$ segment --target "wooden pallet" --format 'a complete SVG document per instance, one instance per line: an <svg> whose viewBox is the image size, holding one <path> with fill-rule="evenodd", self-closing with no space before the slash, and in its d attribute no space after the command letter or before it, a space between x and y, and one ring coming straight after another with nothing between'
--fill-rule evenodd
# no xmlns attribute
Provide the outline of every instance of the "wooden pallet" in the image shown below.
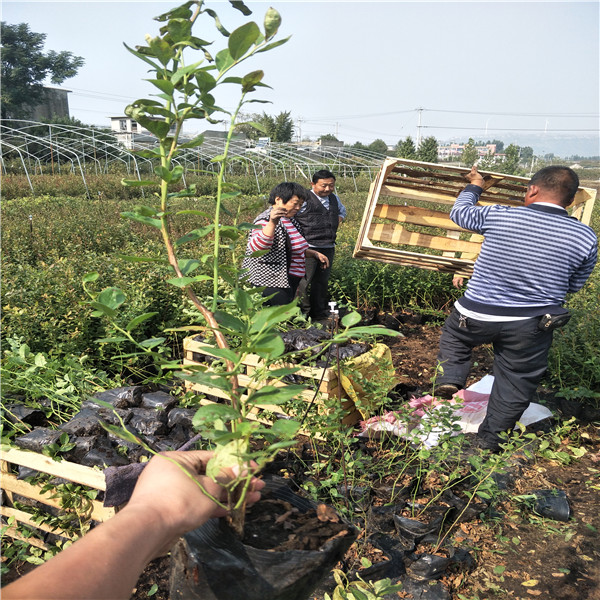
<svg viewBox="0 0 600 600"><path fill-rule="evenodd" d="M464 176L471 169L408 160L387 158L371 186L353 256L357 258L452 273L465 277L470 277L484 236L470 233L453 223L448 215L457 196L467 183ZM480 171L489 185L480 198L480 205L500 204L512 206L522 206L529 179L492 172ZM597 190L580 187L569 210L570 215L589 225Z"/></svg>
<svg viewBox="0 0 600 600"><path fill-rule="evenodd" d="M7 518L14 517L16 521L45 532L51 533L67 539L73 539L73 535L69 532L59 528L55 529L44 523L36 523L29 513L12 507L14 494L29 498L51 507L62 510L60 499L50 498L48 494L41 493L42 485L29 483L18 479L14 472L16 466L23 466L101 491L106 491L105 480L103 472L92 468L66 461L56 461L42 454L11 448L2 452L0 460L1 484L4 502L1 508L1 516ZM105 508L100 501L93 500L91 504L91 511L85 514L93 521L102 522L114 516L115 508ZM36 538L23 536L16 527L6 527L4 534L16 539L20 539L40 548L47 549L48 547L44 542Z"/></svg>
<svg viewBox="0 0 600 600"><path fill-rule="evenodd" d="M307 402L311 402L317 390L316 405L321 409L325 400L333 398L340 398L340 388L336 368L301 367L294 375L306 378L305 384L310 387L302 393L302 398ZM254 371L263 366L263 359L257 355L249 354L244 359L245 372L237 377L241 386L258 388L265 385L286 386L285 382L269 380L257 384L253 381L251 376ZM205 364L206 351L211 347L203 342L196 341L192 336L184 339L183 347L184 351L183 366ZM341 407L346 413L342 420L342 424L353 425L362 418L353 401L344 397L345 391L341 388ZM253 407L248 417L266 423L272 422L260 416L266 411L282 414L284 411L282 407L277 405L260 404ZM186 389L219 398L228 399L227 393L216 388L196 383L186 382ZM209 398L200 399L200 404L209 404L215 402ZM287 364L279 364L278 368L296 366ZM242 400L248 397L244 394Z"/></svg>

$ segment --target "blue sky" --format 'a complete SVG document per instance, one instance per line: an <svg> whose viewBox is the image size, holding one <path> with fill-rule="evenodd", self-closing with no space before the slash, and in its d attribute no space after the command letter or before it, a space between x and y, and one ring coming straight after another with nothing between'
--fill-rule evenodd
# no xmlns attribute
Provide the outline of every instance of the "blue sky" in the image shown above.
<svg viewBox="0 0 600 600"><path fill-rule="evenodd" d="M599 2L290 2L273 0L269 2L247 2L259 24L270 4L282 14L281 36L292 35L291 41L270 53L261 54L255 65L266 71L265 81L275 88L260 95L273 103L253 106L273 114L289 110L305 138L331 132L350 144L358 140L366 144L380 137L390 144L417 134L418 108L424 109L421 114L422 136L433 135L440 140L499 138L509 142L523 135L536 136L536 154L554 150L554 139L567 136L584 140L586 148L598 148L599 78ZM33 31L47 34L46 49L68 50L86 59L78 75L61 86L74 91L70 97L71 114L85 122L106 125L109 117L121 114L128 101L149 94L144 63L127 53L122 44L142 44L146 33L156 34L159 25L151 18L178 4L169 2L36 2L3 0L1 19L9 23L27 22ZM206 2L218 12L229 30L242 23L244 18L226 2ZM209 20L195 30L198 36L224 44ZM236 98L224 96L218 101L230 109Z"/></svg>

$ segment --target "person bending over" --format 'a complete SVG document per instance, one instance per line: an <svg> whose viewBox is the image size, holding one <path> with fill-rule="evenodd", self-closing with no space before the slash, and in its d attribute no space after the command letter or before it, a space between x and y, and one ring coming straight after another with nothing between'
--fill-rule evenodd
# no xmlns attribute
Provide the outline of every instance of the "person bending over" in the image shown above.
<svg viewBox="0 0 600 600"><path fill-rule="evenodd" d="M448 398L465 385L470 368L472 348L491 342L494 352L493 374L494 381L485 418L478 430L479 446L495 451L499 449L500 433L512 429L528 406L547 367L547 359L553 336L552 325L543 326L548 319L558 324L567 312L563 306L567 294L580 290L590 275L597 260L597 238L593 230L569 215L566 209L572 202L579 186L578 176L572 169L562 166L549 166L535 173L528 185L523 206L515 207L496 205L478 207L477 203L485 187L484 179L474 166L467 176L470 183L458 196L449 217L462 228L484 235L484 241L463 297L456 301L454 309L443 326L440 340L435 395Z"/></svg>

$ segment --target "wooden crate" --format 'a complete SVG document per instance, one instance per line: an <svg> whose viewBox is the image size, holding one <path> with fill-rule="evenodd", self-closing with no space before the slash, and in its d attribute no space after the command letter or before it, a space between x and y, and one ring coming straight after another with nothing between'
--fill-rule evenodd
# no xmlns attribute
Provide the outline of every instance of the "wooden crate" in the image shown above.
<svg viewBox="0 0 600 600"><path fill-rule="evenodd" d="M353 256L359 258L387 263L453 273L465 277L471 276L474 264L481 247L483 236L466 231L452 222L448 215L457 196L467 183L464 176L471 169L408 160L387 158L371 186ZM519 177L480 170L486 181L493 181L492 185L481 194L479 205L497 204L519 206L523 204L529 178ZM589 225L597 190L580 187L569 210L570 215ZM414 251L404 249L414 247Z"/></svg>
<svg viewBox="0 0 600 600"><path fill-rule="evenodd" d="M305 401L310 402L318 389L316 404L322 407L323 401L327 399L340 397L340 387L337 375L337 368L302 367L294 374L307 379L304 384L310 387L301 394ZM191 337L184 339L183 347L184 351L183 365L205 364L204 359L206 355L203 351L210 348L210 346ZM248 387L253 384L251 376L254 370L261 367L263 363L262 358L257 355L247 355L244 361L245 373L238 376L239 386ZM342 387L341 407L347 412L343 418L342 423L346 425L354 425L362 418L353 401L344 397L344 391ZM281 414L284 412L282 406L262 404L253 407L248 417L267 423L271 423L261 416L264 411L268 411ZM216 397L226 399L226 393L216 388L186 381L186 389ZM260 383L257 387L266 385L285 386L285 382L268 380ZM215 401L208 399L201 399L200 404L209 404ZM282 364L278 367L293 367L294 365ZM243 400L248 396L242 396Z"/></svg>
<svg viewBox="0 0 600 600"><path fill-rule="evenodd" d="M22 466L102 491L106 490L104 472L92 468L66 461L56 461L49 457L35 452L11 448L2 452L0 460L1 478L1 486L3 494L3 505L1 509L1 515L6 518L15 517L15 520L44 532L49 532L67 539L74 538L70 532L59 529L54 529L47 524L34 522L29 513L12 507L14 494L35 500L46 505L62 510L60 499L49 498L49 493L41 494L42 485L29 483L18 479L14 471L14 466ZM94 500L91 504L91 511L89 515L93 521L102 522L114 516L116 509L104 507L100 501ZM4 534L14 538L23 540L37 547L47 549L47 545L42 541L34 537L26 538L13 526L6 529Z"/></svg>

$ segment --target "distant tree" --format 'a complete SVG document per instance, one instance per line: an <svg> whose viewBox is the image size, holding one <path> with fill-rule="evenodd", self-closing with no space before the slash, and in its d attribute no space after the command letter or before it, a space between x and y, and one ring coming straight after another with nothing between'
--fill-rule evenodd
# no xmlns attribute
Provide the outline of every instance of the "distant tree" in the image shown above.
<svg viewBox="0 0 600 600"><path fill-rule="evenodd" d="M417 150L417 159L424 162L429 162L436 163L438 159L438 143L435 137L431 136L430 137L424 138L421 144Z"/></svg>
<svg viewBox="0 0 600 600"><path fill-rule="evenodd" d="M479 169L484 170L494 170L497 166L497 159L496 155L489 151L488 150L487 154L479 159L478 164Z"/></svg>
<svg viewBox="0 0 600 600"><path fill-rule="evenodd" d="M488 143L496 145L496 152L498 153L502 153L504 149L504 143L503 141L495 139Z"/></svg>
<svg viewBox="0 0 600 600"><path fill-rule="evenodd" d="M283 111L274 117L263 112L262 114L256 113L239 116L243 122L236 126L235 131L246 135L249 139L256 140L260 137L270 137L272 142L288 142L292 141L294 131L294 127L290 112ZM255 127L253 123L258 125L260 127Z"/></svg>
<svg viewBox="0 0 600 600"><path fill-rule="evenodd" d="M331 134L324 134L319 137L318 140L322 142L326 142L330 141L335 142L339 142L339 140L335 135Z"/></svg>
<svg viewBox="0 0 600 600"><path fill-rule="evenodd" d="M280 112L273 120L273 128L270 134L272 141L279 142L291 142L294 134L294 128L293 121L291 117L291 112Z"/></svg>
<svg viewBox="0 0 600 600"><path fill-rule="evenodd" d="M396 146L396 156L400 158L415 160L417 156L416 148L414 143L411 137L407 136L405 140L399 142Z"/></svg>
<svg viewBox="0 0 600 600"><path fill-rule="evenodd" d="M368 146L357 141L351 147L351 148L359 150L367 150L369 149Z"/></svg>
<svg viewBox="0 0 600 600"><path fill-rule="evenodd" d="M501 165L503 173L510 174L518 174L519 170L520 154L520 148L518 145L510 144L505 150L505 157Z"/></svg>
<svg viewBox="0 0 600 600"><path fill-rule="evenodd" d="M58 84L76 75L78 70L84 63L84 59L66 51L59 52L51 51L44 54L43 50L46 34L32 32L26 23L12 25L2 22L0 31L1 47L1 73L2 87L1 92L2 118L21 118L29 116L33 108L43 102L45 93L43 82L49 77L52 84Z"/></svg>
<svg viewBox="0 0 600 600"><path fill-rule="evenodd" d="M527 146L525 147L521 147L520 155L521 161L525 162L531 160L533 157L534 152L532 147Z"/></svg>
<svg viewBox="0 0 600 600"><path fill-rule="evenodd" d="M472 167L474 163L478 160L479 156L476 146L475 142L473 138L469 138L468 142L464 147L461 157L461 162L467 166Z"/></svg>
<svg viewBox="0 0 600 600"><path fill-rule="evenodd" d="M386 142L381 139L377 139L370 144L369 144L368 148L370 151L384 155L387 155L388 150L388 146Z"/></svg>

